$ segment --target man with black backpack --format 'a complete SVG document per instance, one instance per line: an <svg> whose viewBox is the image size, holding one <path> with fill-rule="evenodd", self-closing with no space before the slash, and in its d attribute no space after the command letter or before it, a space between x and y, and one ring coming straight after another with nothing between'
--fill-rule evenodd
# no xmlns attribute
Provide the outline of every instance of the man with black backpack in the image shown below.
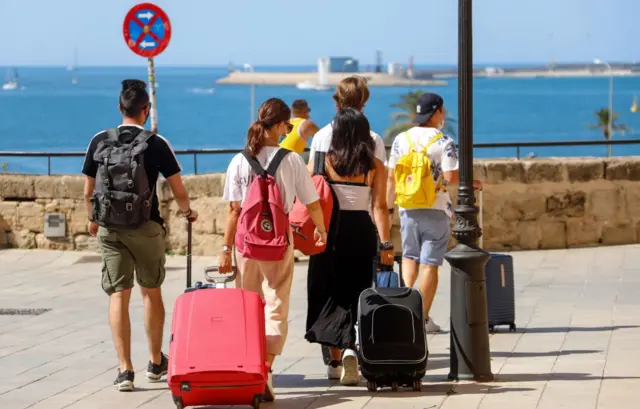
<svg viewBox="0 0 640 409"><path fill-rule="evenodd" d="M168 372L168 357L162 353L162 342L165 314L164 306L160 287L165 279L165 235L164 221L160 215L156 186L160 172L166 178L183 216L193 222L198 218L197 212L190 209L190 203L181 178L181 167L169 142L160 135L144 130L143 126L147 122L151 106L145 82L137 80L127 80L122 83L119 106L124 122L119 127L98 133L89 144L82 171L85 176L84 194L85 204L89 217L89 232L98 238L98 244L102 257L102 289L110 296L109 311L109 320L120 366L114 386L120 391L131 391L134 386L134 370L130 355L131 333L128 307L134 282L134 268L144 301L145 327L149 344L150 356L146 377L154 381L160 380Z"/></svg>

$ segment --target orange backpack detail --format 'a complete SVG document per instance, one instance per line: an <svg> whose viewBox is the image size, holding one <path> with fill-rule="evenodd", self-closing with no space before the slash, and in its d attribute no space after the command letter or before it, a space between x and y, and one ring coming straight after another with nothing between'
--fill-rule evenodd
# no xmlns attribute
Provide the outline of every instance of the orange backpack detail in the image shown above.
<svg viewBox="0 0 640 409"><path fill-rule="evenodd" d="M316 241L314 237L315 226L305 205L297 199L289 216L289 220L294 238L294 249L299 251L308 256L320 254L326 250L326 243L322 246L316 246ZM327 179L325 168L325 152L316 152L314 160L314 172L312 177L319 199L323 214L325 226L325 230L329 233L334 207L338 207L337 200L334 192Z"/></svg>

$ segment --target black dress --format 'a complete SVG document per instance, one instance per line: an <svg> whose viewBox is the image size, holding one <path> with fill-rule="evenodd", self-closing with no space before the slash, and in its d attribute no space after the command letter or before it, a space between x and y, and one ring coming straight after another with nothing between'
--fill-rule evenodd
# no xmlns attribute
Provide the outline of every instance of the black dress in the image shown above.
<svg viewBox="0 0 640 409"><path fill-rule="evenodd" d="M307 283L308 299L308 309L305 339L311 342L342 349L354 348L356 340L355 333L359 296L362 291L372 286L374 261L377 250L377 239L375 227L368 211L337 210L335 205L330 226L327 249L323 253L310 257ZM355 184L353 183L330 182L334 184Z"/></svg>

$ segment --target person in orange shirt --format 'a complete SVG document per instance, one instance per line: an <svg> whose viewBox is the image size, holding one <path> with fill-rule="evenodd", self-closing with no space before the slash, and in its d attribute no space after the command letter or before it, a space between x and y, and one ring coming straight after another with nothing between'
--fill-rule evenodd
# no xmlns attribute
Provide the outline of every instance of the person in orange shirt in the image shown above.
<svg viewBox="0 0 640 409"><path fill-rule="evenodd" d="M292 131L286 135L280 144L281 147L297 153L297 154L302 155L307 145L308 140L320 129L318 127L314 122L309 119L311 110L308 105L307 100L299 99L293 102L292 107L292 117L289 122L293 125Z"/></svg>

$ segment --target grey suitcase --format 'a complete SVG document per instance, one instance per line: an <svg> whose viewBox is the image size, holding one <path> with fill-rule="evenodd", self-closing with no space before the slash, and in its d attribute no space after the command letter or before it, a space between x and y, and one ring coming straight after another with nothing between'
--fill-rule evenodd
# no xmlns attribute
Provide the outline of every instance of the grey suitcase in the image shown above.
<svg viewBox="0 0 640 409"><path fill-rule="evenodd" d="M506 254L497 254L493 253L485 268L489 332L495 332L495 326L508 325L511 332L515 332L517 328L515 322L515 294L514 271L513 257ZM480 227L482 227L483 199L483 191L479 190L480 205L479 210L479 221ZM482 236L480 239L480 247L483 247Z"/></svg>
<svg viewBox="0 0 640 409"><path fill-rule="evenodd" d="M488 323L490 332L494 332L496 326L504 325L508 325L511 332L516 332L515 315L515 300L514 277L513 260L512 256L504 254L491 254L491 258L488 262L485 268L488 315Z"/></svg>

